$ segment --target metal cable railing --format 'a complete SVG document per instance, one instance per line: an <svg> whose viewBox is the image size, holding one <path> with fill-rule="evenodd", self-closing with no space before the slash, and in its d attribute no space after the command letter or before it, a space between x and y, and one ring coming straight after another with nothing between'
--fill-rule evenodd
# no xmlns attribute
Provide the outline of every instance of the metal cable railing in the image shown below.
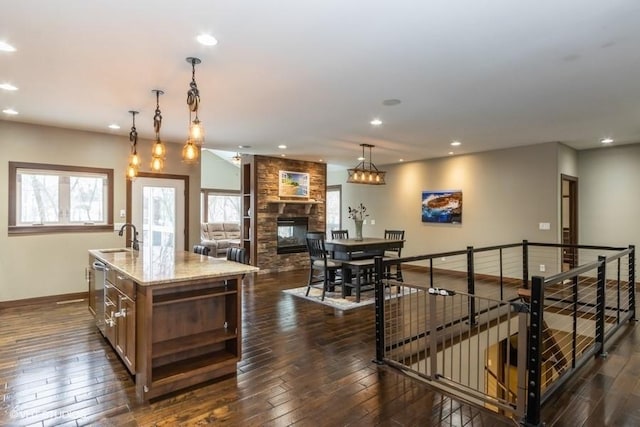
<svg viewBox="0 0 640 427"><path fill-rule="evenodd" d="M605 343L625 322L635 318L635 248L624 248L531 243L525 241L521 243L481 248L470 247L460 251L402 258L397 260L376 259L377 278L387 266L403 263L419 264L422 280L418 283L377 280L376 287L376 362L388 364L446 391L530 425L539 425L540 406L591 356L604 353ZM383 290L387 286L398 286L399 297L385 301ZM553 275L540 276L540 268ZM578 259L583 265L574 265Z"/></svg>

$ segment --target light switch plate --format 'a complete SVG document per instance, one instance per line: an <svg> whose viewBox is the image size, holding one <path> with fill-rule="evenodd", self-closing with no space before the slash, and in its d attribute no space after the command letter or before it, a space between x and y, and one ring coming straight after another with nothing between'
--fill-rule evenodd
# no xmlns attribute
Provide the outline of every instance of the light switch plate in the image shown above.
<svg viewBox="0 0 640 427"><path fill-rule="evenodd" d="M540 222L539 225L539 229L542 230L550 230L550 223L546 222Z"/></svg>

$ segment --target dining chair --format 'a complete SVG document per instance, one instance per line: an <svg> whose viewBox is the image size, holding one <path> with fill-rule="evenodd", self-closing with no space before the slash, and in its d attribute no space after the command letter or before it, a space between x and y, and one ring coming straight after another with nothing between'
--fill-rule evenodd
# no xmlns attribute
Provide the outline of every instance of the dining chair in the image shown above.
<svg viewBox="0 0 640 427"><path fill-rule="evenodd" d="M325 232L308 232L306 235L306 244L310 260L310 267L309 278L305 295L308 296L310 289L318 284L322 284L322 295L321 300L324 300L326 291L338 284L342 284L338 280L338 272L341 268L341 262L333 259L328 256L325 246Z"/></svg>
<svg viewBox="0 0 640 427"><path fill-rule="evenodd" d="M347 229L341 230L337 229L335 230L331 230L331 233L332 239L348 239L349 237L349 233Z"/></svg>
<svg viewBox="0 0 640 427"><path fill-rule="evenodd" d="M193 252L197 254L204 255L208 256L210 252L210 248L206 246L202 245L194 245L193 248Z"/></svg>
<svg viewBox="0 0 640 427"><path fill-rule="evenodd" d="M391 274L391 266L387 266L385 273L385 278L389 279L394 278L399 282L403 282L403 277L402 273L401 264L396 264L396 269L395 274ZM384 235L385 239L392 240L404 240L405 230L389 230L385 229ZM389 249L385 250L384 256L390 258L394 258L396 259L401 257L401 252L402 248L398 247L398 248Z"/></svg>
<svg viewBox="0 0 640 427"><path fill-rule="evenodd" d="M248 264L248 259L246 253L246 249L238 247L227 247L226 259L232 261L244 264Z"/></svg>

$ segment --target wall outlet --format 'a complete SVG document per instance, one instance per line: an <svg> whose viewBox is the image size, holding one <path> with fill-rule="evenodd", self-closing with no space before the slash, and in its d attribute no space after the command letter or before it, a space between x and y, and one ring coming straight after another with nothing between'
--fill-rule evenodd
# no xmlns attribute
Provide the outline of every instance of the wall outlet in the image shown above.
<svg viewBox="0 0 640 427"><path fill-rule="evenodd" d="M126 214L126 213L125 209L121 209L120 212L120 218L125 218Z"/></svg>
<svg viewBox="0 0 640 427"><path fill-rule="evenodd" d="M373 218L371 221L371 225L375 225L375 221Z"/></svg>
<svg viewBox="0 0 640 427"><path fill-rule="evenodd" d="M545 272L546 270L546 266L544 264L540 264L539 268L540 272Z"/></svg>
<svg viewBox="0 0 640 427"><path fill-rule="evenodd" d="M540 222L539 225L539 230L550 230L550 223L546 222Z"/></svg>

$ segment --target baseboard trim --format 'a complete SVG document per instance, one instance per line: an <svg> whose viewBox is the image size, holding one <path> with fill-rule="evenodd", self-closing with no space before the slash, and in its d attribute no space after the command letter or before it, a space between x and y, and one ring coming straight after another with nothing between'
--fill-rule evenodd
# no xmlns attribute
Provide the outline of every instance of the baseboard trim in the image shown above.
<svg viewBox="0 0 640 427"><path fill-rule="evenodd" d="M76 292L78 293L73 293L40 297L8 301L0 301L0 309L3 309L19 307L37 304L52 304L85 300L88 298L88 292Z"/></svg>

